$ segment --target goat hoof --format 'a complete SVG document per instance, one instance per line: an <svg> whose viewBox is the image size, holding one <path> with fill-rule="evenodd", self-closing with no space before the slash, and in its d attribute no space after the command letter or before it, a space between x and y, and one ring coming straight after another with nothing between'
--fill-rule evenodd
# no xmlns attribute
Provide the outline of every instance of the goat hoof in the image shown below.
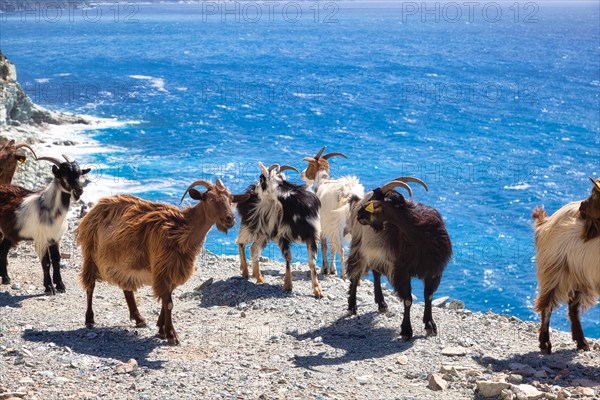
<svg viewBox="0 0 600 400"><path fill-rule="evenodd" d="M381 302L380 304L379 302L378 312L381 313L386 313L388 311L388 307L386 303L385 302Z"/></svg>
<svg viewBox="0 0 600 400"><path fill-rule="evenodd" d="M55 295L56 293L56 292L53 286L49 285L51 286L46 287L45 292L43 292L47 295Z"/></svg>
<svg viewBox="0 0 600 400"><path fill-rule="evenodd" d="M403 341L407 341L411 340L412 336L413 335L408 336L410 335L402 335L401 333L401 338Z"/></svg>
<svg viewBox="0 0 600 400"><path fill-rule="evenodd" d="M256 283L259 284L264 284L265 282L264 276L260 275L256 278Z"/></svg>
<svg viewBox="0 0 600 400"><path fill-rule="evenodd" d="M548 354L552 354L551 347L552 349L551 343L549 342L541 342L539 347L540 347L541 352Z"/></svg>
<svg viewBox="0 0 600 400"><path fill-rule="evenodd" d="M56 291L60 293L65 293L66 291L66 286L65 288L64 284L61 283L56 285Z"/></svg>
<svg viewBox="0 0 600 400"><path fill-rule="evenodd" d="M409 329L402 329L401 332L401 338L406 341L411 339L413 335L412 329L408 330Z"/></svg>
<svg viewBox="0 0 600 400"><path fill-rule="evenodd" d="M171 337L167 339L169 344L172 345L179 345L180 343L177 337Z"/></svg>
<svg viewBox="0 0 600 400"><path fill-rule="evenodd" d="M11 282L10 278L7 276L2 276L2 282L0 283L5 284L10 284Z"/></svg>
<svg viewBox="0 0 600 400"><path fill-rule="evenodd" d="M86 322L85 325L87 329L93 329L95 324L95 322L91 321L93 322Z"/></svg>
<svg viewBox="0 0 600 400"><path fill-rule="evenodd" d="M161 339L166 339L167 337L165 333L164 332L160 332L160 331L157 333L157 337Z"/></svg>
<svg viewBox="0 0 600 400"><path fill-rule="evenodd" d="M357 306L351 306L353 307L349 307L347 311L348 315L348 316L357 315Z"/></svg>
<svg viewBox="0 0 600 400"><path fill-rule="evenodd" d="M578 342L577 347L578 350L589 351L590 351L590 348L588 343L585 340L581 342Z"/></svg>
<svg viewBox="0 0 600 400"><path fill-rule="evenodd" d="M437 336L437 327L435 323L431 321L432 322L427 322L425 325L425 331L426 329L427 336Z"/></svg>
<svg viewBox="0 0 600 400"><path fill-rule="evenodd" d="M145 320L140 321L136 322L136 328L143 328L147 327L147 324Z"/></svg>

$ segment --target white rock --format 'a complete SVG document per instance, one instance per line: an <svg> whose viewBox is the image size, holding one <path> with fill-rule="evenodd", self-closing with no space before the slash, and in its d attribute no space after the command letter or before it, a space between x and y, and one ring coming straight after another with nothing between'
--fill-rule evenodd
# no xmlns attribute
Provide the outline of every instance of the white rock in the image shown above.
<svg viewBox="0 0 600 400"><path fill-rule="evenodd" d="M481 397L495 397L499 396L504 389L508 389L510 386L510 384L504 382L484 381L477 381L477 388L478 392Z"/></svg>
<svg viewBox="0 0 600 400"><path fill-rule="evenodd" d="M536 400L540 399L544 397L544 393L540 391L532 385L524 384L514 385L513 388L517 395L517 399L532 400Z"/></svg>
<svg viewBox="0 0 600 400"><path fill-rule="evenodd" d="M447 347L442 350L441 354L445 356L463 356L467 354L467 353L466 349L461 346L457 346L453 347Z"/></svg>

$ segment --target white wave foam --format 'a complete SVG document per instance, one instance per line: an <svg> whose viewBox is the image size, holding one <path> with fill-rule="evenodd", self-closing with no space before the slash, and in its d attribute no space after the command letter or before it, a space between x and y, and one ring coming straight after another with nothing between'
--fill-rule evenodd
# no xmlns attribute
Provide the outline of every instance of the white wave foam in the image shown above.
<svg viewBox="0 0 600 400"><path fill-rule="evenodd" d="M50 78L37 78L39 79L34 79L35 82L38 83L42 84L47 83L51 82L50 81Z"/></svg>
<svg viewBox="0 0 600 400"><path fill-rule="evenodd" d="M530 186L530 185L526 183L521 183L523 184L509 185L504 186L504 189L511 190L525 190L531 187Z"/></svg>
<svg viewBox="0 0 600 400"><path fill-rule="evenodd" d="M150 85L156 89L161 92L168 92L165 88L165 83L163 78L158 78L150 76L144 75L129 75L129 77L134 79L150 81Z"/></svg>

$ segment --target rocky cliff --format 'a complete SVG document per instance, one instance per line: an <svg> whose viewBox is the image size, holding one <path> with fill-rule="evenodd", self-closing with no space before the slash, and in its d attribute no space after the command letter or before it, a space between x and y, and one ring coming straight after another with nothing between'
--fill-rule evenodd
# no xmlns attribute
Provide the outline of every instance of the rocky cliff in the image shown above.
<svg viewBox="0 0 600 400"><path fill-rule="evenodd" d="M17 74L15 65L0 51L0 128L3 132L8 131L10 127L25 125L33 125L37 127L42 127L48 124L52 125L69 124L86 124L89 122L84 118L69 114L54 112L46 109L33 103L17 81Z"/></svg>

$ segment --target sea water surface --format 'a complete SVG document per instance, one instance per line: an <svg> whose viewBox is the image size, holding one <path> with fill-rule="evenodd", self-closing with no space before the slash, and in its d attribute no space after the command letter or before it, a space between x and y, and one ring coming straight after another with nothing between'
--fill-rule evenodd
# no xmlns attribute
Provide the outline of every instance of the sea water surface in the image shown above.
<svg viewBox="0 0 600 400"><path fill-rule="evenodd" d="M232 191L241 192L258 176L257 162L291 164L304 169L303 157L316 153L321 146L347 154L349 159L332 158L332 175L356 174L368 190L400 175L414 175L428 182L430 192L415 186L414 198L438 208L445 218L455 251L436 295L462 299L471 310L511 314L526 320L538 319L531 306L536 294L535 257L530 211L542 203L550 213L566 203L588 197L591 187L588 176L600 176L600 78L599 9L597 1L565 5L548 2L479 3L471 9L461 3L435 3L423 9L420 2L269 2L189 3L183 4L106 3L84 10L55 10L41 6L36 14L7 8L0 16L0 48L17 66L19 80L34 101L53 109L117 119L122 124L83 133L97 141L97 152L79 155L82 162L95 167L94 181L113 181L109 192L131 192L148 199L177 204L186 186L195 179L220 177ZM214 230L207 237L206 249L221 254L236 254L236 228L226 236ZM596 306L582 320L587 336L600 337L600 309ZM554 328L569 329L563 308L551 321ZM295 246L295 261L307 262L301 246ZM278 248L269 245L264 255L280 259ZM414 280L414 293L422 301L422 286ZM108 192L92 185L85 192Z"/></svg>

